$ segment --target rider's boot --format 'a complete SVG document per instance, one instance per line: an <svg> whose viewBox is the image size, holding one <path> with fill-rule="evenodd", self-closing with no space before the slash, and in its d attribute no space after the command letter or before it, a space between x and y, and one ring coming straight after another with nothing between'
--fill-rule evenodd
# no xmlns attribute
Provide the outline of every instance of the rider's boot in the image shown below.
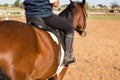
<svg viewBox="0 0 120 80"><path fill-rule="evenodd" d="M73 36L66 36L65 42L66 46L66 51L65 52L63 64L66 65L66 66L75 62L75 59L73 55L72 44L73 46Z"/></svg>

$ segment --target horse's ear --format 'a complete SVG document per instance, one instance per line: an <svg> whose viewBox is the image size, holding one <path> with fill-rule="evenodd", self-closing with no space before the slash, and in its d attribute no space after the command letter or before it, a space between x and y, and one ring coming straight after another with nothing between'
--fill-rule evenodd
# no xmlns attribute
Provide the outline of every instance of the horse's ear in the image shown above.
<svg viewBox="0 0 120 80"><path fill-rule="evenodd" d="M83 0L82 3L84 6L86 4L86 0Z"/></svg>
<svg viewBox="0 0 120 80"><path fill-rule="evenodd" d="M72 0L70 0L70 3L72 3Z"/></svg>

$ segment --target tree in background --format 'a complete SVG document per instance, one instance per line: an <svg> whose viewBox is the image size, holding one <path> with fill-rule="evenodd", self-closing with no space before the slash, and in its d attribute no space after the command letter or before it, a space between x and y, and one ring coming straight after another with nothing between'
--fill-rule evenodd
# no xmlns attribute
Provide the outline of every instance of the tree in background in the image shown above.
<svg viewBox="0 0 120 80"><path fill-rule="evenodd" d="M117 2L113 2L112 4L111 2L111 7L112 9L120 7L120 6Z"/></svg>
<svg viewBox="0 0 120 80"><path fill-rule="evenodd" d="M7 7L9 6L9 5L7 3L2 6Z"/></svg>
<svg viewBox="0 0 120 80"><path fill-rule="evenodd" d="M88 8L89 10L89 4L87 2L85 6L87 10Z"/></svg>
<svg viewBox="0 0 120 80"><path fill-rule="evenodd" d="M20 7L20 0L16 0L13 5L15 7Z"/></svg>
<svg viewBox="0 0 120 80"><path fill-rule="evenodd" d="M19 8L24 8L23 2L21 2L19 6Z"/></svg>
<svg viewBox="0 0 120 80"><path fill-rule="evenodd" d="M105 8L108 7L102 4L98 4L97 6L99 6L101 8Z"/></svg>

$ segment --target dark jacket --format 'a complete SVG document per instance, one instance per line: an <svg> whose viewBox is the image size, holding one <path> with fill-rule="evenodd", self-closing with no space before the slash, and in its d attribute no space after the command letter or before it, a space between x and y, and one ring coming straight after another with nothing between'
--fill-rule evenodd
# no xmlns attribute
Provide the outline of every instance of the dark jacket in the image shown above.
<svg viewBox="0 0 120 80"><path fill-rule="evenodd" d="M52 8L53 8L49 1L50 0L25 0L23 4L24 4L26 13L26 16L38 16L44 18L45 17L52 16L53 15Z"/></svg>

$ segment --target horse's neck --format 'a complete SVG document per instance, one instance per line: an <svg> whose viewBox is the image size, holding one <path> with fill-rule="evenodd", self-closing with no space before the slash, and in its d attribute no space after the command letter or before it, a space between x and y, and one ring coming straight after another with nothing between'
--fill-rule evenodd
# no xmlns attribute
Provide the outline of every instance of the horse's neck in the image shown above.
<svg viewBox="0 0 120 80"><path fill-rule="evenodd" d="M67 8L60 13L59 16L65 19L69 22L72 23L73 21L74 14L75 10L73 6L71 4L67 6Z"/></svg>

